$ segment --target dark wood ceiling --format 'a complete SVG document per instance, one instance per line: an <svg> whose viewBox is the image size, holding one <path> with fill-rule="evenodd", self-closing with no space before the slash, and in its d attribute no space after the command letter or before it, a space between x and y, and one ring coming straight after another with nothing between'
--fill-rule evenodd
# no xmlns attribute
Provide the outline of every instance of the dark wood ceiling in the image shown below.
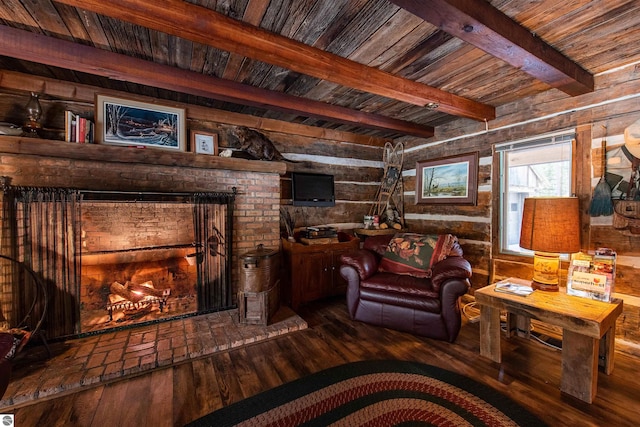
<svg viewBox="0 0 640 427"><path fill-rule="evenodd" d="M0 9L0 68L52 78L263 117L386 138L408 135L429 136L435 127L462 117L469 120L492 121L497 107L545 91L557 91L567 97L592 92L597 74L640 61L640 3L636 0L606 0L559 2L555 0L218 0L154 0L3 0Z"/></svg>

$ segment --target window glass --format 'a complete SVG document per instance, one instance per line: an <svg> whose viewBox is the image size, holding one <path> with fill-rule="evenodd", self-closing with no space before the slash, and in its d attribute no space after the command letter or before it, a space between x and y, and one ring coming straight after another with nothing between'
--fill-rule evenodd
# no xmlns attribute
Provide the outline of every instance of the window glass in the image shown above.
<svg viewBox="0 0 640 427"><path fill-rule="evenodd" d="M529 254L532 252L519 247L519 242L524 198L540 196L571 196L571 186L572 176L571 166L572 146L571 139L558 142L549 142L518 149L517 143L500 150L502 187L501 204L501 252L524 253Z"/></svg>

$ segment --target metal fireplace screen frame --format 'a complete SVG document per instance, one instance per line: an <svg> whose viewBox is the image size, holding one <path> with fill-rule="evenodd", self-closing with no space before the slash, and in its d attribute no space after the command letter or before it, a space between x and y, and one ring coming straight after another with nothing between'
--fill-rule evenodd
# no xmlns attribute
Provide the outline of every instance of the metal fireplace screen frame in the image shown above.
<svg viewBox="0 0 640 427"><path fill-rule="evenodd" d="M161 202L173 201L192 204L196 248L200 253L197 264L197 281L198 313L233 308L231 272L233 221L233 208L236 192L188 193L84 191L75 189L42 187L22 187L10 185L10 178L2 177L3 188L1 254L19 260L38 274L47 287L48 301L39 302L42 306L35 310L45 310L44 304L48 305L43 325L50 339L80 334L80 316L81 238L80 240L82 200ZM5 319L9 324L16 319L22 319L33 299L28 290L14 286L11 276L2 274L0 278L0 320ZM37 318L38 312L32 314Z"/></svg>
<svg viewBox="0 0 640 427"><path fill-rule="evenodd" d="M192 196L196 251L198 305L201 312L230 308L233 302L231 274L232 246L233 203L235 196L235 192L231 194L225 193L197 193Z"/></svg>
<svg viewBox="0 0 640 427"><path fill-rule="evenodd" d="M79 314L77 300L79 293L79 264L77 259L80 249L76 235L79 220L80 196L78 190L54 188L19 187L8 185L7 180L3 180L2 243L2 255L8 256L23 263L37 274L44 284L49 298L45 301L38 301L31 318L36 319L46 310L43 326L50 337L69 335L75 333ZM28 304L34 300L29 288L21 286L10 276L3 275L0 285L2 292L2 312L10 324L28 313Z"/></svg>

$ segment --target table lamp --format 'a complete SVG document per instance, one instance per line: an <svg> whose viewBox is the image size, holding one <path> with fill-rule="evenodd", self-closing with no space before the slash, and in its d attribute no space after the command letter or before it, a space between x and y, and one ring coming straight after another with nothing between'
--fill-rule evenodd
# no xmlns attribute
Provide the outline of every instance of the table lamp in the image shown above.
<svg viewBox="0 0 640 427"><path fill-rule="evenodd" d="M548 291L558 291L560 262L559 253L574 253L580 251L580 221L579 202L576 197L535 197L525 199L522 220L520 242L520 247L534 251L534 274L532 282L532 288Z"/></svg>

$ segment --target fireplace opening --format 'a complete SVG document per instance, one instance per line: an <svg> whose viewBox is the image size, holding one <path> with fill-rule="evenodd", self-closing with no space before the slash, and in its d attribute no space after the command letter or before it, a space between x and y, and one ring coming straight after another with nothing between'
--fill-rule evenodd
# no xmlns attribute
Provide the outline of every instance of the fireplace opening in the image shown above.
<svg viewBox="0 0 640 427"><path fill-rule="evenodd" d="M86 332L147 321L159 320L198 312L197 289L197 266L189 264L186 258L193 249L192 245L184 247L131 250L107 253L82 255L80 312L82 332Z"/></svg>
<svg viewBox="0 0 640 427"><path fill-rule="evenodd" d="M150 193L96 192L64 189L5 187L3 240L11 243L7 248L41 275L50 291L45 327L50 338L105 331L113 328L232 308L231 258L232 212L235 193Z"/></svg>

